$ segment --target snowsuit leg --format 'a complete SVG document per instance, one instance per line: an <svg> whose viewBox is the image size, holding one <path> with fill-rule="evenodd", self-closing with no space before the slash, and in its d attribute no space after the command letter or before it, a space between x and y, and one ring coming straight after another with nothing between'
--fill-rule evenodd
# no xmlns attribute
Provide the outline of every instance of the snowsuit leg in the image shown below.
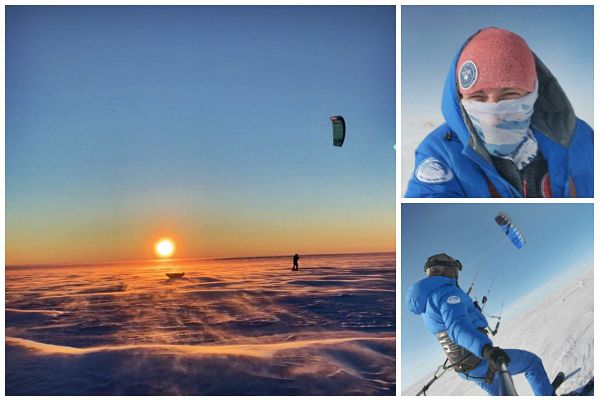
<svg viewBox="0 0 600 400"><path fill-rule="evenodd" d="M497 374L495 375L492 383L490 384L485 383L485 378L488 368L488 364L486 360L483 360L476 368L466 374L458 373L459 377L466 380L472 381L481 387L488 395L495 396L499 396L499 383Z"/></svg>
<svg viewBox="0 0 600 400"><path fill-rule="evenodd" d="M508 369L512 375L524 373L533 391L536 396L551 396L553 393L551 383L545 370L541 359L536 355L528 351L515 349L508 349L505 350L511 359Z"/></svg>
<svg viewBox="0 0 600 400"><path fill-rule="evenodd" d="M541 359L536 355L530 352L524 350L510 349L504 349L512 360L507 367L511 375L515 375L524 373L532 390L536 396L552 396L553 390L550 381L544 368ZM479 378L484 377L487 370L488 363L484 360L477 368L469 372L467 377L463 374L458 374L464 379L473 381L491 396L499 396L499 381L498 374L495 375L492 384L485 383L484 379L476 379L475 377Z"/></svg>

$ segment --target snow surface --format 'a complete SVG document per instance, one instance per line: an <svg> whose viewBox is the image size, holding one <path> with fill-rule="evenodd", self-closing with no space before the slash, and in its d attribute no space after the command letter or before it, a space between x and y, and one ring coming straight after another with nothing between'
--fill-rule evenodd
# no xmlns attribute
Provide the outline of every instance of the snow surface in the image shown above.
<svg viewBox="0 0 600 400"><path fill-rule="evenodd" d="M381 254L301 257L299 271L291 273L292 257L200 261L125 263L113 265L6 268L6 395L391 395L395 395L395 253ZM167 279L165 272L185 271L185 278Z"/></svg>
<svg viewBox="0 0 600 400"><path fill-rule="evenodd" d="M415 123L402 123L401 144L400 158L401 168L400 185L402 197L405 193L410 179L411 178L415 168L415 151L418 146L425 138L429 133L435 129L437 125L431 122L426 122L421 124Z"/></svg>
<svg viewBox="0 0 600 400"><path fill-rule="evenodd" d="M563 371L568 378L558 390L558 395L582 387L593 375L593 305L594 301L593 290L593 269L590 269L571 283L561 288L519 317L502 323L497 335L492 338L495 346L527 350L540 356L551 381L559 371ZM428 389L427 395L481 395L486 393L475 384L461 379L450 369ZM513 376L516 389L519 395L533 395L524 374ZM402 395L414 395L433 377L434 370L429 375L425 376L415 384L402 390ZM440 347L440 364L445 359Z"/></svg>

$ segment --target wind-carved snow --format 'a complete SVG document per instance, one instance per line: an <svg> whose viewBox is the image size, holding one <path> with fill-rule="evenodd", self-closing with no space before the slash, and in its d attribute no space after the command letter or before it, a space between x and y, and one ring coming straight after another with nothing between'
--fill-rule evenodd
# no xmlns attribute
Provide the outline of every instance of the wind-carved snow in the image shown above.
<svg viewBox="0 0 600 400"><path fill-rule="evenodd" d="M6 395L395 395L395 278L395 253L384 254L301 256L299 271L291 272L291 257L278 257L220 260L184 260L168 262L139 262L84 266L8 267L6 271L5 347L6 363ZM185 272L183 279L168 279L164 273Z"/></svg>
<svg viewBox="0 0 600 400"><path fill-rule="evenodd" d="M581 387L593 376L593 305L594 301L593 290L593 268L569 284L550 295L519 317L506 321L502 321L498 334L492 338L494 345L508 349L521 349L531 351L540 357L551 380L562 370L568 378L559 389L558 394L566 393ZM486 394L477 384L463 380L450 369L427 390L427 395L482 395ZM534 395L523 373L513 377L516 389L519 395ZM434 370L415 384L402 390L402 395L415 395L433 377ZM445 360L440 347L440 364Z"/></svg>

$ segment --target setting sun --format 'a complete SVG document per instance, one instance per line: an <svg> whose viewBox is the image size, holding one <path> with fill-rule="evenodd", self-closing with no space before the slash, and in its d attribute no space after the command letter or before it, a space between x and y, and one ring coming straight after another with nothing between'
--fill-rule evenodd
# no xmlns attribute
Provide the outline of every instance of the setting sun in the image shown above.
<svg viewBox="0 0 600 400"><path fill-rule="evenodd" d="M155 251L158 257L169 257L174 253L175 247L174 242L169 239L163 239L156 243L155 247Z"/></svg>

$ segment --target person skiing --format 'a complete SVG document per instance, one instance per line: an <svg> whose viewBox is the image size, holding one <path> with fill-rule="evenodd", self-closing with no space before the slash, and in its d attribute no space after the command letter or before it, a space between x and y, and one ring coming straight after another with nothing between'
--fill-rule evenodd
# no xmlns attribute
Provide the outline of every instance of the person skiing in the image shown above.
<svg viewBox="0 0 600 400"><path fill-rule="evenodd" d="M416 149L415 169L407 188L405 197L593 197L593 129L583 121L577 118L568 98L552 73L530 49L524 39L512 32L494 27L479 30L465 42L452 61L443 91L442 107L445 123L429 134Z"/></svg>
<svg viewBox="0 0 600 400"><path fill-rule="evenodd" d="M442 253L429 257L423 268L427 277L413 284L408 291L407 300L409 310L416 315L421 315L428 330L436 336L454 370L464 379L475 382L490 395L499 395L500 379L495 372L499 371L501 358L508 364L508 370L512 375L524 373L535 395L554 395L556 387L561 384L565 375L561 373L551 385L540 358L531 352L514 349L503 349L494 346L487 334L488 323L484 315L473 303L471 299L458 285L458 276L463 267L460 261Z"/></svg>
<svg viewBox="0 0 600 400"><path fill-rule="evenodd" d="M293 264L292 271L298 271L298 262L299 258L300 258L298 254L295 254L293 257Z"/></svg>

